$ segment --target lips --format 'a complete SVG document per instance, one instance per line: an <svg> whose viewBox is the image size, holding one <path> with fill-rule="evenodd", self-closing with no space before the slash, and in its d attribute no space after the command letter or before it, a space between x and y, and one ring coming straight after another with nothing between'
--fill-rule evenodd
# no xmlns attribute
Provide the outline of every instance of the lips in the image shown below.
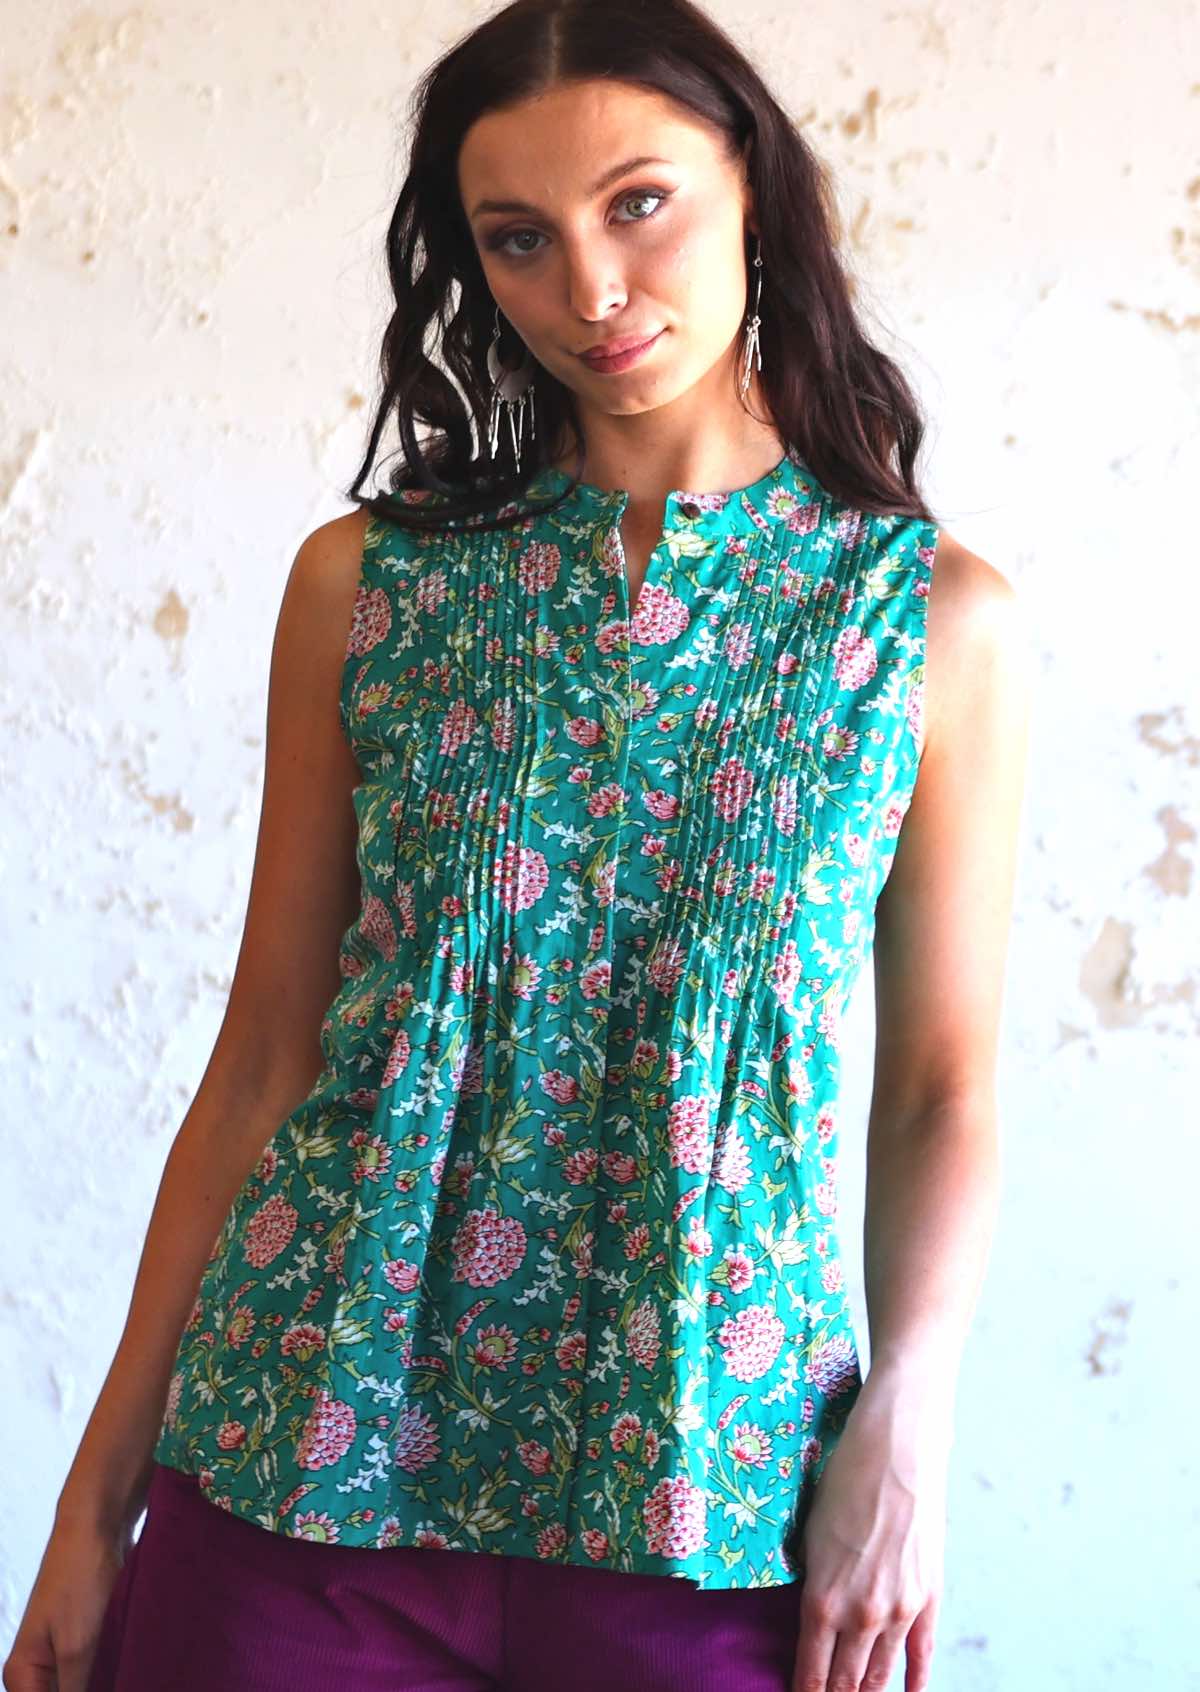
<svg viewBox="0 0 1200 1692"><path fill-rule="evenodd" d="M628 336L609 342L595 345L579 355L586 360L607 360L643 345L655 338L656 331L648 334Z"/></svg>

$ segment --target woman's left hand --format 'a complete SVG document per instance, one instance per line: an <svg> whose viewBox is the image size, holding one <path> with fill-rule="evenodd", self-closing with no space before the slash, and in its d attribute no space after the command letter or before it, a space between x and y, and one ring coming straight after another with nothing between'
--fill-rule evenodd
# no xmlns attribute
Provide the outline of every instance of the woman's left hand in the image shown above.
<svg viewBox="0 0 1200 1692"><path fill-rule="evenodd" d="M790 1692L883 1692L903 1645L907 1661L904 1692L921 1692L928 1684L935 1626L943 1581L949 1436L943 1419L922 1420L921 1412L885 1393L877 1399L864 1387L817 1484L803 1534L804 1572L800 1594L800 1630Z"/></svg>

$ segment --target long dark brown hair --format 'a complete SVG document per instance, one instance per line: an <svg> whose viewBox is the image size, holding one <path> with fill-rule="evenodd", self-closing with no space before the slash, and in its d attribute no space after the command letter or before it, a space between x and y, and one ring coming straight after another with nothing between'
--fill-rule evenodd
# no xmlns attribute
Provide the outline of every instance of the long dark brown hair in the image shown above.
<svg viewBox="0 0 1200 1692"><path fill-rule="evenodd" d="M492 386L485 363L496 311L458 190L456 161L466 132L481 115L530 99L557 84L591 78L623 81L673 98L721 136L731 163L744 155L761 239L761 390L776 432L829 493L863 511L934 519L914 480L914 466L925 430L914 395L898 365L866 337L855 310L852 283L838 251L836 197L827 170L741 50L691 0L514 0L453 46L425 72L413 92L409 164L387 232L386 257L395 304L380 350L382 388L364 461L344 497L397 524L418 529L449 527L461 519L487 530L554 508L575 486L540 504L522 498L531 475L554 462L565 442L583 448L573 394L534 359L535 440L523 439L520 472L503 428L496 463L486 451ZM389 418L395 415L402 460L389 474L390 493L361 494ZM502 319L501 360L511 368L524 349L504 346Z"/></svg>

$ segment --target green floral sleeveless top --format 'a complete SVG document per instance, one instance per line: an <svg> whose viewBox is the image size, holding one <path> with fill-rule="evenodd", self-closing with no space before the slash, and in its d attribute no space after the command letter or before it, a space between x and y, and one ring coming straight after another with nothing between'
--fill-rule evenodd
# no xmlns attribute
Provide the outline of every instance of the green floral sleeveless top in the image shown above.
<svg viewBox="0 0 1200 1692"><path fill-rule="evenodd" d="M783 1584L803 1578L802 1530L815 1487L863 1383L835 1233L840 1020L873 938L875 904L892 862L920 758L925 616L937 529L922 520L865 514L830 496L793 453L739 493L669 494L662 537L632 605L618 526L629 495L582 483L559 508L486 533L475 525L424 536L372 517L345 657L340 712L362 776L355 790L362 909L341 940L341 986L322 1023L323 1074L269 1142L225 1217L181 1339L154 1457L197 1477L203 1497L268 1530L341 1546L454 1548L683 1578L710 1589ZM531 499L562 492L570 478L547 468L527 486Z"/></svg>

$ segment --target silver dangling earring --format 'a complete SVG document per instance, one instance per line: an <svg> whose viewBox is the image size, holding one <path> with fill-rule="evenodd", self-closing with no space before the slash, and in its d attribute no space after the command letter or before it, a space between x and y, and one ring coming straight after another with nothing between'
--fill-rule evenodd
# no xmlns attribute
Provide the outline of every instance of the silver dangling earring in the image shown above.
<svg viewBox="0 0 1200 1692"><path fill-rule="evenodd" d="M511 371L502 364L499 354L500 326L498 304L495 313L495 328L487 353L487 369L493 385L488 428L489 450L492 461L496 460L499 445L500 415L502 407L507 411L510 433L517 470L520 470L520 450L526 407L529 413L531 442L536 438L533 386L534 378L534 362L526 346L521 363Z"/></svg>
<svg viewBox="0 0 1200 1692"><path fill-rule="evenodd" d="M757 249L753 262L756 269L756 291L753 314L746 325L747 333L744 348L744 363L739 382L739 393L744 400L748 389L752 362L756 361L757 369L761 371L762 366L761 349L759 339L760 318L758 308L761 297L762 275L761 237L757 237Z"/></svg>

